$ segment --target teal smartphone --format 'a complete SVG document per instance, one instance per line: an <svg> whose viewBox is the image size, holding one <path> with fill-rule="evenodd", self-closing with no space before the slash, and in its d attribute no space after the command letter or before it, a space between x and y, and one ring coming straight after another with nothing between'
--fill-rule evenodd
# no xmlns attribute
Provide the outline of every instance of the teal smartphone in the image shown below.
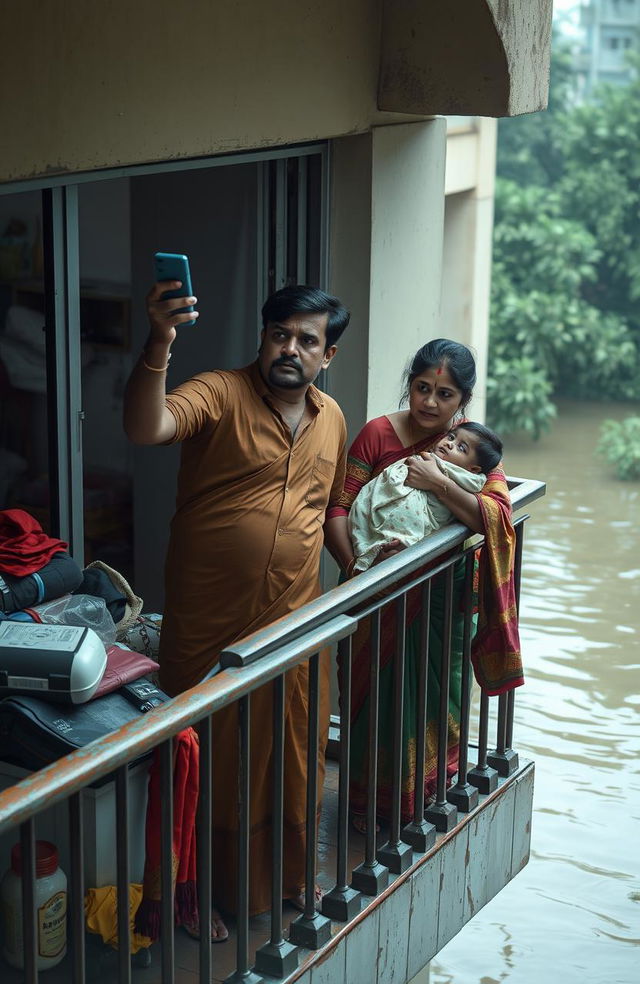
<svg viewBox="0 0 640 984"><path fill-rule="evenodd" d="M154 254L155 278L157 282L172 280L180 280L182 285L179 289L165 291L161 299L166 299L191 296L193 294L188 256L184 254L157 252ZM177 310L177 313L188 313L194 311L193 304ZM195 319L184 323L183 327L196 325Z"/></svg>

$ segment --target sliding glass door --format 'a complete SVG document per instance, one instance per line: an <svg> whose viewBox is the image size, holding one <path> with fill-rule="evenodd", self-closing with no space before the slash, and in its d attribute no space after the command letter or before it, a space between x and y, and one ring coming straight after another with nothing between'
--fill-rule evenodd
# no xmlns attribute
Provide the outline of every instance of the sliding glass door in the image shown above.
<svg viewBox="0 0 640 984"><path fill-rule="evenodd" d="M161 608L164 547L174 499L177 452L169 448L132 448L121 428L123 386L147 336L144 298L153 278L152 253L159 249L189 254L201 321L176 341L169 380L170 387L202 369L238 367L254 359L260 332L259 311L268 293L286 284L304 282L325 286L327 277L328 153L325 144L283 150L148 166L0 188L0 225L6 234L0 241L0 382L3 410L0 420L0 509L19 505L37 517L44 528L68 541L78 564L100 559L121 570L145 600L145 607ZM30 363L23 369L25 349L31 346Z"/></svg>

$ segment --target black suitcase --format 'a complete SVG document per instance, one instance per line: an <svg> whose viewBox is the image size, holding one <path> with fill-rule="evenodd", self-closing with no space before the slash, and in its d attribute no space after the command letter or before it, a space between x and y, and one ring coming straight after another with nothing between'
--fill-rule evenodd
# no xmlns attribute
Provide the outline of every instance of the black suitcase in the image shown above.
<svg viewBox="0 0 640 984"><path fill-rule="evenodd" d="M79 705L56 705L36 697L17 695L0 699L0 759L33 771L40 769L71 752L101 738L142 715L152 708L169 700L168 696L147 679L143 677L111 693ZM108 777L91 785L101 785ZM142 760L140 756L131 762Z"/></svg>

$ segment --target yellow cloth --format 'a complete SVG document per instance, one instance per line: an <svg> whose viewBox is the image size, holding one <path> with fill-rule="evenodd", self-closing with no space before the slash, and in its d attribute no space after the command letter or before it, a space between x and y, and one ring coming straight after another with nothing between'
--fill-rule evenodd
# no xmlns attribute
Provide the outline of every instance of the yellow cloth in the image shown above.
<svg viewBox="0 0 640 984"><path fill-rule="evenodd" d="M117 923L117 895L115 886L105 886L97 888L92 888L87 891L84 902L86 926L89 931L101 935L103 941L116 949L118 948ZM152 940L148 937L134 932L134 917L142 899L142 884L129 884L129 910L131 941L131 953L135 954L141 949L150 947Z"/></svg>

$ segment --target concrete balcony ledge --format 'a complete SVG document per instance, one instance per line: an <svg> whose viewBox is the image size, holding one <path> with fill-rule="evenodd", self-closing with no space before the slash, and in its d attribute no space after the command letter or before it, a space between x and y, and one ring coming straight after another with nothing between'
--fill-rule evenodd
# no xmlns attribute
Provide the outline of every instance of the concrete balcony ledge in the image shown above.
<svg viewBox="0 0 640 984"><path fill-rule="evenodd" d="M495 117L510 116L537 111L547 106L551 34L552 0L458 0L454 3L430 2L426 0L383 0L382 38L378 98L378 109L400 113L473 115Z"/></svg>
<svg viewBox="0 0 640 984"><path fill-rule="evenodd" d="M298 968L279 984L294 984L403 984L412 980L449 940L527 864L529 857L534 776L534 763L520 760L522 764L510 777L499 780L495 792L479 797L479 805L469 814L458 813L455 829L437 836L435 846L423 856L414 852L412 865L401 875L391 875L388 887L377 897L363 897L361 910L350 923L332 922L332 939L318 952L301 948ZM326 888L333 886L335 873L338 767L328 761L319 837L318 882ZM115 984L118 979L117 951L101 943L99 936L89 936L86 956L88 984ZM180 930L175 933L175 984L196 984L199 980L199 943ZM235 969L236 921L229 919L230 941L213 949L212 984L222 984ZM160 984L162 977L160 947L151 947L151 967L134 970L133 980L141 984ZM264 944L269 934L269 913L250 919L251 953ZM47 984L67 984L73 976L69 953L62 963L47 973ZM363 860L364 837L350 829L349 871ZM1 963L3 984L21 984L24 974ZM285 924L298 915L291 905L285 905ZM276 978L263 976L264 984L276 984ZM379 844L387 838L384 828L380 831ZM49 836L49 828L41 828L40 834Z"/></svg>
<svg viewBox="0 0 640 984"><path fill-rule="evenodd" d="M527 864L529 857L534 777L534 763L525 761L513 775L500 781L495 792L481 797L478 807L470 814L458 814L458 823L452 831L438 836L434 847L425 855L414 854L414 864L404 873L395 877L386 890L377 897L365 898L361 912L352 922L344 926L334 923L334 935L323 949L305 956L297 970L287 978L287 984L334 984L343 980L353 984L404 984L412 979L463 927L490 900Z"/></svg>

